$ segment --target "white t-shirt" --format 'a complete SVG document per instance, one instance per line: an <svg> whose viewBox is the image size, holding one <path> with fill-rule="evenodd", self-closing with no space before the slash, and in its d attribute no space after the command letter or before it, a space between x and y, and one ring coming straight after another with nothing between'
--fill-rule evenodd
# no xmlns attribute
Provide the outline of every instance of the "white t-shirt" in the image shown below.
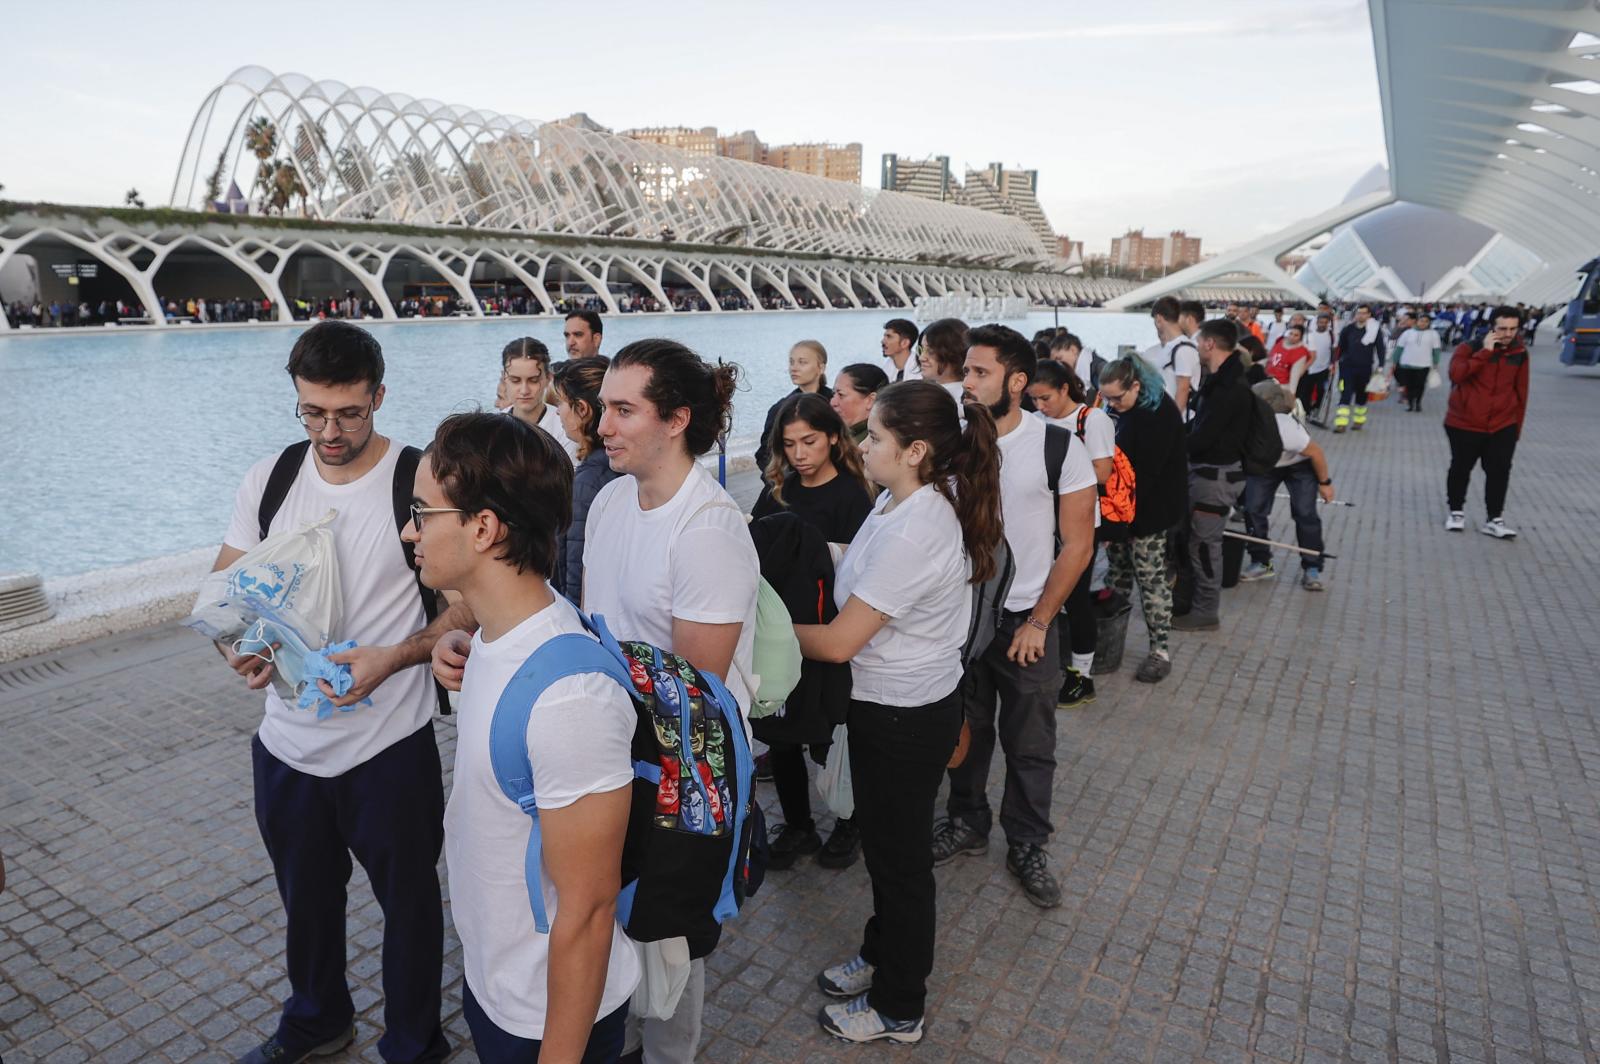
<svg viewBox="0 0 1600 1064"><path fill-rule="evenodd" d="M938 701L956 688L963 673L961 653L971 615L971 567L965 552L961 527L953 506L930 485L924 485L891 510L892 496L884 492L850 544L835 572L835 603L841 610L852 595L891 618L851 660L852 698L890 706L919 707Z"/></svg>
<svg viewBox="0 0 1600 1064"><path fill-rule="evenodd" d="M1102 408L1088 407L1084 423L1083 448L1091 465L1096 460L1112 458L1115 452L1115 427L1109 416ZM1078 415L1085 408L1081 406L1066 417L1057 419L1043 418L1048 424L1056 425L1076 435L1078 430ZM1094 509L1094 524L1097 529L1101 524L1100 506L1096 505ZM1063 481L1066 475L1063 468Z"/></svg>
<svg viewBox="0 0 1600 1064"><path fill-rule="evenodd" d="M1442 345L1439 336L1432 328L1422 329L1411 328L1402 333L1396 343L1398 351L1398 365L1408 368L1431 368L1434 364L1434 352L1439 351Z"/></svg>
<svg viewBox="0 0 1600 1064"><path fill-rule="evenodd" d="M463 947L463 971L475 997L496 1026L522 1038L543 1039L546 1019L549 937L536 931L523 866L532 819L500 791L490 760L490 731L495 709L508 681L529 655L554 636L585 631L573 606L557 593L552 603L491 643L474 634L458 703L454 782L445 815L445 852L449 875L452 916ZM629 699L614 680L598 674L566 677L553 683L531 708L526 738L538 809L563 809L584 797L628 786L633 778L631 744L637 717ZM628 1001L640 978L639 952L615 923L599 1016L605 1016ZM541 876L546 914L554 923L560 901L546 865Z"/></svg>
<svg viewBox="0 0 1600 1064"><path fill-rule="evenodd" d="M1282 453L1277 463L1279 469L1305 460L1304 450L1311 442L1309 434L1302 424L1289 414L1275 414L1276 419L1283 447Z"/></svg>
<svg viewBox="0 0 1600 1064"><path fill-rule="evenodd" d="M414 573L406 564L393 510L392 483L401 444L390 440L387 451L374 467L351 484L331 484L322 479L310 448L268 531L292 530L323 517L330 509L339 511L332 524L344 614L329 642L353 639L360 646L393 645L417 633L426 622ZM371 694L372 706L359 705L319 721L314 710L290 708L271 685L266 690L265 713L258 735L267 752L296 770L320 777L339 776L417 731L430 720L436 703L427 666L417 665L393 674ZM259 543L258 513L267 480L278 458L274 454L251 466L236 494L234 512L223 543L245 552Z"/></svg>
<svg viewBox="0 0 1600 1064"><path fill-rule="evenodd" d="M1176 403L1177 399L1177 382L1179 377L1189 377L1191 391L1200 387L1201 371L1197 347L1189 338L1180 334L1162 345L1147 361L1151 361L1160 372L1166 392Z"/></svg>
<svg viewBox="0 0 1600 1064"><path fill-rule="evenodd" d="M914 350L908 354L902 375L900 368L895 366L894 361L886 356L880 355L880 364L891 384L899 380L913 380L922 379L922 373L919 361Z"/></svg>
<svg viewBox="0 0 1600 1064"><path fill-rule="evenodd" d="M1331 326L1327 331L1319 332L1313 326L1304 335L1304 343L1314 354L1306 373L1319 373L1329 369L1331 365L1335 334Z"/></svg>
<svg viewBox="0 0 1600 1064"><path fill-rule="evenodd" d="M1015 428L998 439L1002 454L1000 473L1002 520L1007 541L1015 558L1016 572L1004 608L1012 612L1032 610L1041 595L1055 557L1056 519L1044 456L1045 426L1041 419L1023 417ZM1086 449L1075 435L1071 437L1057 487L1061 497L1083 489L1094 491L1097 481Z"/></svg>
<svg viewBox="0 0 1600 1064"><path fill-rule="evenodd" d="M747 678L753 676L753 648L760 563L742 511L711 474L696 463L673 498L652 510L640 509L636 478L622 475L601 489L591 506L586 524L584 605L588 613L602 615L614 636L672 649L672 619L711 624L742 623L731 670L723 680L742 708L749 709L752 694Z"/></svg>
<svg viewBox="0 0 1600 1064"><path fill-rule="evenodd" d="M1263 342L1269 352L1276 342L1286 334L1288 327L1288 322L1275 319L1266 325L1266 334Z"/></svg>

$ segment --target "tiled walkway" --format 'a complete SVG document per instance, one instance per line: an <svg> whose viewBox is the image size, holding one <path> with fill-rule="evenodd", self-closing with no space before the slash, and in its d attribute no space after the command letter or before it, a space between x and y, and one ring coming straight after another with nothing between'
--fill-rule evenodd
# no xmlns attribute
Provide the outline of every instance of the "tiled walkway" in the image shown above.
<svg viewBox="0 0 1600 1064"><path fill-rule="evenodd" d="M1417 418L1386 404L1364 435L1325 436L1341 495L1359 506L1328 510L1329 591L1308 595L1284 575L1225 594L1222 632L1175 638L1175 673L1155 688L1103 676L1096 704L1061 715L1053 864L1064 882L1064 906L1044 913L1022 900L1003 867L1003 846L939 870L940 943L925 1044L913 1051L841 1046L818 1033L814 972L853 951L869 898L863 869L775 872L711 960L703 1060L1136 1061L1597 1061L1600 1042L1600 696L1591 685L1600 615L1600 482L1593 449L1600 377L1561 370L1542 352L1506 518L1523 532L1516 544L1440 532L1445 454L1441 392ZM0 901L0 1051L7 1063L227 1059L271 1030L282 994L282 913L250 809L248 740L260 710L201 641L178 629L123 637L0 674L0 841L11 879ZM377 1060L380 921L359 872L351 890L350 975L360 1015L357 1059ZM473 1059L460 1011L459 949L450 937L446 965L449 1036ZM439 724L440 744L449 765L454 726ZM1481 520L1481 481L1468 509ZM1128 659L1143 649L1136 623Z"/></svg>

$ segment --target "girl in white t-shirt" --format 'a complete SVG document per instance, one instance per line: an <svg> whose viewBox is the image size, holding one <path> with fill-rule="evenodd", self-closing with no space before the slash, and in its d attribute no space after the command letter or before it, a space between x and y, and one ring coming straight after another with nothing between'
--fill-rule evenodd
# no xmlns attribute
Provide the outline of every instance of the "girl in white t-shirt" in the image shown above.
<svg viewBox="0 0 1600 1064"><path fill-rule="evenodd" d="M1427 389L1429 375L1438 366L1442 344L1437 332L1433 329L1429 315L1425 312L1416 315L1412 328L1400 334L1395 343L1394 375L1403 388L1408 412L1420 412L1422 399Z"/></svg>
<svg viewBox="0 0 1600 1064"><path fill-rule="evenodd" d="M1061 362L1040 361L1028 389L1043 420L1071 432L1085 448L1093 466L1098 483L1103 486L1112 473L1115 445L1115 427L1104 410L1088 404L1085 388L1071 367ZM1096 696L1091 675L1099 628L1091 602L1091 585L1096 564L1086 568L1063 606L1069 637L1060 643L1064 679L1057 705L1072 708L1093 701ZM1098 506L1093 517L1097 531L1101 525L1101 516Z"/></svg>
<svg viewBox="0 0 1600 1064"><path fill-rule="evenodd" d="M971 585L991 576L1000 535L999 446L994 421L986 407L971 405L962 416L948 391L933 381L906 381L885 388L871 411L864 457L868 477L886 488L837 567L834 592L841 613L828 625L795 626L804 656L821 661L850 662L853 688L848 718L848 749L858 827L874 897L887 902L870 917L857 956L818 975L824 993L848 1000L823 1009L823 1029L846 1041L920 1041L926 981L932 966L935 928L935 888L932 847L935 798L962 732L961 662L971 609Z"/></svg>

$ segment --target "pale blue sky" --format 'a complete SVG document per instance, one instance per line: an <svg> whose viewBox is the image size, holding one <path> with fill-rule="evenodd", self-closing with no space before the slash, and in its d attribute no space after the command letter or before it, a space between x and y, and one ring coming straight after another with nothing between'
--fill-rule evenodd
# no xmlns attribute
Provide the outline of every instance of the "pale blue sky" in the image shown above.
<svg viewBox="0 0 1600 1064"><path fill-rule="evenodd" d="M263 7L208 4L79 2L46 19L20 18L12 0L5 62L0 67L0 176L6 198L117 204L131 185L152 205L167 202L189 124L203 97L231 70L248 64L542 119L582 110L613 128L674 124L756 130L769 144L811 139L863 142L863 181L876 187L880 154L949 155L956 166L997 162L1039 170L1042 202L1055 229L1104 252L1112 236L1138 224L1155 233L1183 226L1218 251L1330 206L1385 152L1367 9L1360 0L1181 0L864 3L656 3L475 5L440 3L277 3Z"/></svg>

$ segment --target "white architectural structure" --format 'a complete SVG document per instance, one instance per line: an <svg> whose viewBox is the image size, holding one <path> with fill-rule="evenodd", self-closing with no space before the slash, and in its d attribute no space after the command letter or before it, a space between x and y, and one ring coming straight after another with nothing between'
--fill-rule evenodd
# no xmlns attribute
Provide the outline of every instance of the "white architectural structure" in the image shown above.
<svg viewBox="0 0 1600 1064"><path fill-rule="evenodd" d="M1137 290L1113 302L1120 306L1139 306L1200 281L1242 268L1283 283L1273 260L1307 240L1396 201L1449 211L1501 235L1449 267L1421 293L1399 294L1405 280L1380 262L1360 263L1362 248L1328 246L1336 255L1313 273L1369 273L1360 284L1375 298L1497 297L1539 305L1564 300L1576 289L1576 270L1600 251L1600 19L1594 4L1554 0L1503 0L1443 5L1427 0L1369 0L1388 152L1388 194L1370 193L1320 216ZM1292 289L1302 300L1313 293L1299 282Z"/></svg>

